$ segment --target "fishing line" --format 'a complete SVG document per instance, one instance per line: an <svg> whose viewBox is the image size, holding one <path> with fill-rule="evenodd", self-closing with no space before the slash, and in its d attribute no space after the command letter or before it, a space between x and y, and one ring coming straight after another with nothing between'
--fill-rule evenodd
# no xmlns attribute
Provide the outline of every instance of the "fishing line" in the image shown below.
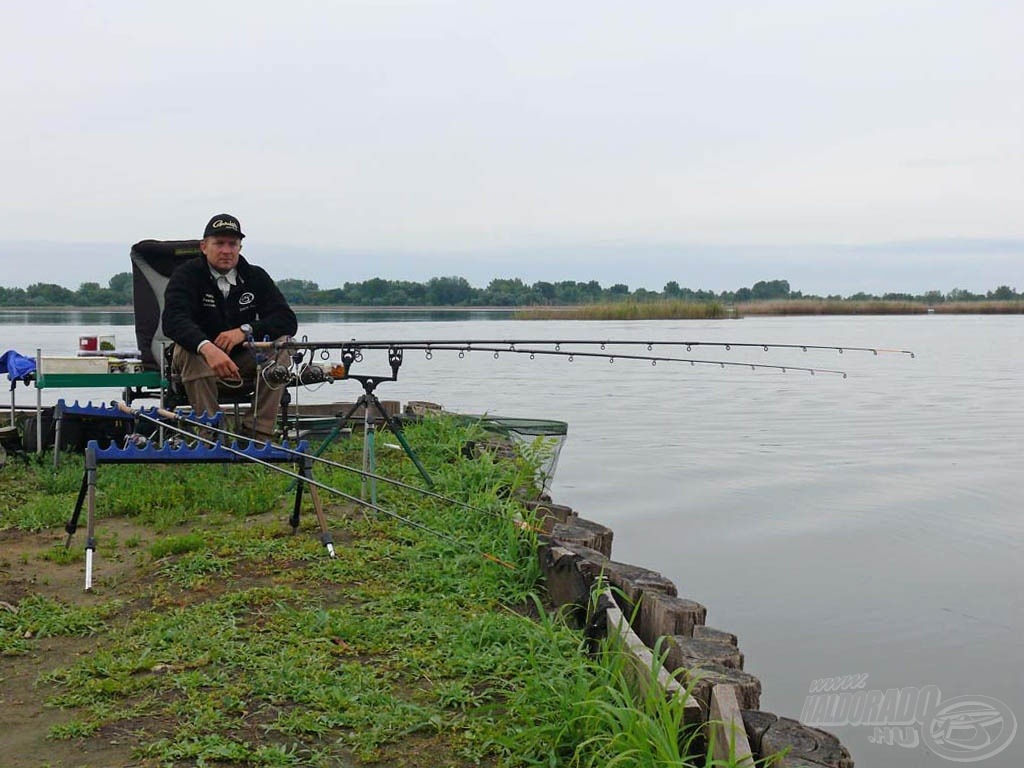
<svg viewBox="0 0 1024 768"><path fill-rule="evenodd" d="M244 451L221 444L217 441L205 438L146 414L125 404L114 401L115 406L120 410L135 417L140 418L211 446L218 446L229 453L339 496L350 502L365 507L417 529L425 531L443 539L467 548L487 559L511 570L515 570L515 566L497 557L478 548L462 539L430 527L375 504L364 500L310 478L245 453ZM157 407L154 411L165 419L177 420L179 417L174 413Z"/></svg>
<svg viewBox="0 0 1024 768"><path fill-rule="evenodd" d="M500 520L508 520L507 517L498 512L474 506L451 497L421 488L402 481L308 453L304 453L281 444L257 439L212 426L184 415L157 409L160 414L169 414L164 418L171 418L178 422L186 424L227 437L252 443L258 446L269 446L282 452L356 474L371 479L378 480L391 485L415 492L434 499L478 513L488 515ZM523 526L529 526L524 521L515 521L517 525L521 522Z"/></svg>

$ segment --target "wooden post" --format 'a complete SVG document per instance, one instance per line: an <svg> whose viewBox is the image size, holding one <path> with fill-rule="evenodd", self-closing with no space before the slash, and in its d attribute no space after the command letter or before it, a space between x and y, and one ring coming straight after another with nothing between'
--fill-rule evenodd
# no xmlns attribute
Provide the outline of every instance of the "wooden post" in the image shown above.
<svg viewBox="0 0 1024 768"><path fill-rule="evenodd" d="M720 665L730 669L743 670L744 656L735 646L723 642L678 636L668 636L668 655L665 663L670 669L687 668L699 668L708 664Z"/></svg>
<svg viewBox="0 0 1024 768"><path fill-rule="evenodd" d="M526 508L535 511L537 523L545 533L552 534L555 525L569 523L578 517L571 507L550 502L531 500L523 503Z"/></svg>
<svg viewBox="0 0 1024 768"><path fill-rule="evenodd" d="M706 626L695 626L692 635L695 638L710 640L730 644L734 647L738 647L738 639L736 635L725 631Z"/></svg>
<svg viewBox="0 0 1024 768"><path fill-rule="evenodd" d="M730 684L735 686L737 698L742 709L758 709L760 700L761 688L760 680L749 673L714 663L703 663L699 666L691 667L683 667L685 679L690 683L692 694L698 698L705 707L709 707L711 691L714 685L723 684Z"/></svg>
<svg viewBox="0 0 1024 768"><path fill-rule="evenodd" d="M682 685L658 663L656 678L651 673L657 663L652 652L632 630L628 622L611 597L611 593L605 592L609 604L606 619L609 636L616 636L637 661L637 682L642 685L648 684L652 679L656 679L658 685L664 689L666 696L677 697L684 701L684 724L689 725L697 725L703 722L705 711L694 697L690 696Z"/></svg>
<svg viewBox="0 0 1024 768"><path fill-rule="evenodd" d="M706 620L707 608L695 601L652 590L644 591L639 607L639 612L634 628L639 636L649 645L653 645L659 637L676 635L689 638Z"/></svg>
<svg viewBox="0 0 1024 768"><path fill-rule="evenodd" d="M789 718L779 717L761 736L761 755L771 755L788 748L787 756L778 764L778 768L794 768L806 764L827 766L831 768L854 768L854 763L848 751L842 746L837 737L822 730L803 725L797 721Z"/></svg>
<svg viewBox="0 0 1024 768"><path fill-rule="evenodd" d="M753 768L753 755L746 733L735 686L727 684L714 685L711 692L709 719L709 727L714 735L714 756L717 760L734 761L728 764Z"/></svg>
<svg viewBox="0 0 1024 768"><path fill-rule="evenodd" d="M551 534L553 538L561 542L584 546L595 550L607 557L611 556L613 532L610 528L582 518L574 517L563 523L557 523L552 528Z"/></svg>

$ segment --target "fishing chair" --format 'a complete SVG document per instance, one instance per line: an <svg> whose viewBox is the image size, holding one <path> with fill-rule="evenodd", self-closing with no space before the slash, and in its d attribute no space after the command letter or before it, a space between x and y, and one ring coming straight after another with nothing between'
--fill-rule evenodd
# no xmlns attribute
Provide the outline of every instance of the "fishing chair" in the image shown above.
<svg viewBox="0 0 1024 768"><path fill-rule="evenodd" d="M148 239L135 243L131 249L135 327L137 342L144 370L161 371L168 387L159 396L163 407L170 409L189 404L179 372L172 369L173 342L164 335L162 328L162 316L165 290L173 271L179 264L202 255L199 240L164 241ZM256 385L255 380L244 380L241 386L218 385L218 403L234 406L235 425L240 424L239 405L251 403ZM282 420L287 421L288 405L291 399L287 387L281 387ZM135 392L136 397L153 396L152 393Z"/></svg>

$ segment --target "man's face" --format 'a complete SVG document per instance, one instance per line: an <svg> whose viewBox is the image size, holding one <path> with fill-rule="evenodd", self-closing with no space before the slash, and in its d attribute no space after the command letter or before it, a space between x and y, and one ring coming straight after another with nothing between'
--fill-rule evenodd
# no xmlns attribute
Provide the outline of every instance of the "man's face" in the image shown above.
<svg viewBox="0 0 1024 768"><path fill-rule="evenodd" d="M238 265L241 241L237 236L210 236L201 241L200 248L211 268L225 274Z"/></svg>

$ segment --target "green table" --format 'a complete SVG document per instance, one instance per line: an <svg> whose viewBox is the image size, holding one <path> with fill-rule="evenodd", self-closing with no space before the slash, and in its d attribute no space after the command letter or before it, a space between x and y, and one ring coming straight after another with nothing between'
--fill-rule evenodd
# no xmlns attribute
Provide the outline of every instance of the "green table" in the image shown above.
<svg viewBox="0 0 1024 768"><path fill-rule="evenodd" d="M42 454L42 413L41 394L43 389L101 388L106 387L114 388L147 387L159 388L162 392L166 390L167 382L159 372L150 371L127 373L49 373L45 371L41 351L37 349L37 368L34 378L33 384L36 389L36 454Z"/></svg>

